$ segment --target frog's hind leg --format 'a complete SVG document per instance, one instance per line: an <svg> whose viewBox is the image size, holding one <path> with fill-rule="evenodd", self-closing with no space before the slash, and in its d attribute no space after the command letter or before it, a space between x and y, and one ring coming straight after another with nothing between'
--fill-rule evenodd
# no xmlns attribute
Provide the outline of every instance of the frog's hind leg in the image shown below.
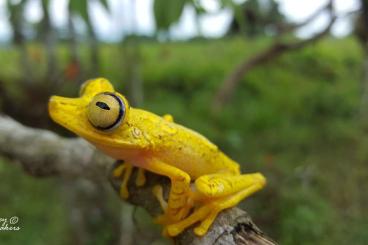
<svg viewBox="0 0 368 245"><path fill-rule="evenodd" d="M205 175L200 177L196 179L195 184L195 188L194 192L195 198L201 199L216 198L227 196L238 192L256 183L261 185L261 189L265 184L265 179L263 175L259 173L255 173L251 174L236 175L226 174L217 174Z"/></svg>
<svg viewBox="0 0 368 245"><path fill-rule="evenodd" d="M171 236L175 236L193 224L200 221L200 225L193 230L197 235L201 236L205 234L219 213L223 210L237 205L242 200L257 191L263 188L266 182L264 176L258 173L254 174L248 174L236 176L230 175L224 175L218 174L203 176L197 179L195 183L196 187L195 199L202 201L203 204L192 214L178 223L172 224L166 227L167 233Z"/></svg>
<svg viewBox="0 0 368 245"><path fill-rule="evenodd" d="M213 208L207 217L203 220L202 220L200 225L193 230L197 235L201 236L205 234L217 216L219 212L225 209L236 206L238 203L247 197L256 192L264 187L266 183L266 179L263 175L259 173L249 174L241 175L240 180L235 178L234 183L234 193L226 197L218 199L209 205Z"/></svg>

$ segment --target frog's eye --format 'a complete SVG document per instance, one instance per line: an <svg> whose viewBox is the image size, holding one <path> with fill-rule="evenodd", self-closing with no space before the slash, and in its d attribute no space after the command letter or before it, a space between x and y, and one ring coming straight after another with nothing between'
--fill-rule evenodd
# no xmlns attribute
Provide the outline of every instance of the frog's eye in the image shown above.
<svg viewBox="0 0 368 245"><path fill-rule="evenodd" d="M125 116L126 112L126 105L120 97L113 93L107 92L96 95L89 104L87 110L87 116L90 123L96 128L100 130L108 130L113 129L119 126L122 122Z"/></svg>

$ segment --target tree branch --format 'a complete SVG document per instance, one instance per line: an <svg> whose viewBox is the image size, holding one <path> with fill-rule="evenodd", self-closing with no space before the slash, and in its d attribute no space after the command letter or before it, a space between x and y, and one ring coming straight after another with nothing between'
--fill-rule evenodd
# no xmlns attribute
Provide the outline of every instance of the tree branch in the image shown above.
<svg viewBox="0 0 368 245"><path fill-rule="evenodd" d="M289 24L281 25L279 28L279 34L281 35L293 32L300 28L305 26L311 22L327 10L329 10L333 7L333 3L331 0L324 5L302 21L298 23Z"/></svg>
<svg viewBox="0 0 368 245"><path fill-rule="evenodd" d="M45 130L30 128L25 126L6 116L0 115L0 154L12 159L17 160L29 174L37 177L44 176L59 176L71 178L87 178L93 181L106 181L108 176L114 189L118 191L122 180L111 177L111 171L114 160L97 151L85 141L81 139L69 139L61 137L52 132ZM232 208L221 213L218 217L208 233L203 237L199 238L190 230L185 231L183 234L175 238L175 243L184 245L215 244L250 244L269 245L275 243L266 237L263 233L252 221L249 215L244 211L237 208ZM144 187L136 187L133 182L129 184L130 197L127 201L135 205L143 207L153 216L158 215L161 211L158 203L152 193L152 187L157 184L162 184L166 197L169 190L169 180L163 177L148 173L147 176L147 182ZM134 180L134 176L130 179Z"/></svg>
<svg viewBox="0 0 368 245"><path fill-rule="evenodd" d="M322 10L328 10L331 17L329 22L325 28L322 31L307 39L291 42L290 43L286 42L275 41L273 44L261 52L249 58L247 58L239 65L235 69L225 80L222 85L217 91L212 104L212 110L215 112L219 111L222 107L232 96L234 92L236 87L243 77L252 69L256 67L274 59L280 56L288 51L297 50L317 41L329 33L330 30L336 19L333 8L333 0L330 0L328 4ZM294 27L298 28L310 22L316 15L314 14L304 22L303 21L300 25L296 25L292 28L289 28L289 31L294 30ZM318 14L324 11L318 10L317 13Z"/></svg>

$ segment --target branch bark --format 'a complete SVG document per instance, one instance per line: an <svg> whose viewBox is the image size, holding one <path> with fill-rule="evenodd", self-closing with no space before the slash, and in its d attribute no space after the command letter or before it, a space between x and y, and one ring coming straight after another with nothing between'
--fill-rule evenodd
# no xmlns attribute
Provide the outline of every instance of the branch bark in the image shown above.
<svg viewBox="0 0 368 245"><path fill-rule="evenodd" d="M111 171L114 160L97 151L85 141L79 138L71 139L61 137L52 132L45 130L30 128L25 126L6 116L0 115L0 154L20 162L26 172L36 177L45 176L57 176L71 178L87 178L95 182L100 181L104 182L109 178L114 189L118 191L122 180L112 178ZM187 230L181 235L175 238L175 244L191 245L208 244L225 244L229 245L242 244L247 244L270 245L275 243L264 235L262 231L253 223L249 215L244 211L238 208L232 208L221 213L217 218L210 230L205 236L200 238L194 235L193 230ZM166 196L169 190L169 181L164 177L148 173L146 186L137 188L132 181L129 185L130 196L127 201L133 204L145 208L151 215L156 216L161 212L157 201L152 193L152 187L157 184L161 184L164 188ZM130 179L134 180L134 176Z"/></svg>
<svg viewBox="0 0 368 245"><path fill-rule="evenodd" d="M329 33L330 30L336 19L333 8L333 0L330 0L328 4L324 8L319 10L304 22L303 22L292 27L290 27L288 31L293 31L297 28L300 28L308 23L318 15L324 11L321 10L327 10L330 14L330 20L326 27L322 31L307 39L291 42L284 42L276 41L271 45L267 48L259 53L249 58L246 58L242 63L238 65L230 75L226 78L221 87L217 91L212 104L212 110L217 113L223 106L232 96L238 84L245 75L251 70L256 67L272 60L276 58L289 51L297 50L317 41Z"/></svg>

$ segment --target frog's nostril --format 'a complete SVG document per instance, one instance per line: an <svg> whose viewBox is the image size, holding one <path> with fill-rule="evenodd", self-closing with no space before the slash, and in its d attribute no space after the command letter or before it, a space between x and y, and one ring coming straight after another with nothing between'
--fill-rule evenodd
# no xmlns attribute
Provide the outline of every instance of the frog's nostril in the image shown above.
<svg viewBox="0 0 368 245"><path fill-rule="evenodd" d="M48 103L49 109L54 109L57 105L57 98L55 96L51 96L49 99Z"/></svg>
<svg viewBox="0 0 368 245"><path fill-rule="evenodd" d="M60 102L62 97L58 96L51 96L49 99L49 104L54 104L55 105Z"/></svg>
<svg viewBox="0 0 368 245"><path fill-rule="evenodd" d="M48 111L50 116L53 117L53 115L57 110L57 104L56 100L52 99L52 96L49 100L48 105Z"/></svg>
<svg viewBox="0 0 368 245"><path fill-rule="evenodd" d="M49 102L54 101L55 100L55 96L52 96L49 98Z"/></svg>

